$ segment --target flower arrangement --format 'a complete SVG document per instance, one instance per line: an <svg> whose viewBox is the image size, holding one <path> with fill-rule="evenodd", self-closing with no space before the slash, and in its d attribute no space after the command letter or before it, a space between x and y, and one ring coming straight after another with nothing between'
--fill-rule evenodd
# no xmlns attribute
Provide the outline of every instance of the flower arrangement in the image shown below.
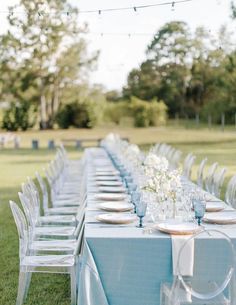
<svg viewBox="0 0 236 305"><path fill-rule="evenodd" d="M180 171L178 170L170 170L168 160L164 157L159 157L150 151L143 163L144 172L146 177L143 189L149 192L156 193L156 203L162 204L167 203L171 203L172 209L172 217L175 218L176 210L176 202L178 198L181 194L182 190Z"/></svg>

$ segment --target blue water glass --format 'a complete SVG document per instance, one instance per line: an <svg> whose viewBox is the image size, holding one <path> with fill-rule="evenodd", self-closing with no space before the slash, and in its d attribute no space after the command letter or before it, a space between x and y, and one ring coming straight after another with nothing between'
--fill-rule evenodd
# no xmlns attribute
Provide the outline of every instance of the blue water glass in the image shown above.
<svg viewBox="0 0 236 305"><path fill-rule="evenodd" d="M143 218L146 214L147 207L147 203L143 201L140 201L136 206L136 213L139 218L139 225L136 227L141 228L145 227L143 225Z"/></svg>
<svg viewBox="0 0 236 305"><path fill-rule="evenodd" d="M132 194L135 190L136 192L137 186L135 183L131 182L127 182L127 184L126 184L128 189L128 193L132 196Z"/></svg>
<svg viewBox="0 0 236 305"><path fill-rule="evenodd" d="M132 203L134 206L134 213L136 213L136 206L140 203L141 197L141 193L137 191L133 191L135 192L132 192L131 197Z"/></svg>
<svg viewBox="0 0 236 305"><path fill-rule="evenodd" d="M195 220L196 218L199 226L201 225L202 218L204 217L204 216L206 208L206 204L205 202L201 200L196 200L196 198L193 202L193 206L195 215Z"/></svg>

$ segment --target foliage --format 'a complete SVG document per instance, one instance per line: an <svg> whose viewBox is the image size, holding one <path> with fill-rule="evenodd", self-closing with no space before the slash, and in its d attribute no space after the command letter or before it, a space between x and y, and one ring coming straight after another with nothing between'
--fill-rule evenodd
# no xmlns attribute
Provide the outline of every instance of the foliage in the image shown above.
<svg viewBox="0 0 236 305"><path fill-rule="evenodd" d="M139 99L135 97L131 97L131 102L129 105L130 111L134 119L134 125L137 127L142 127L155 126L162 125L166 123L167 115L167 108L163 101L161 101L157 102L156 100L152 100L151 102L144 101Z"/></svg>
<svg viewBox="0 0 236 305"><path fill-rule="evenodd" d="M88 30L86 25L79 27L77 20L78 14L77 9L71 6L67 0L47 0L43 1L39 0L32 1L24 0L20 0L18 4L10 9L8 16L9 30L7 33L0 36L0 96L2 100L6 101L10 100L15 103L20 103L26 100L37 106L40 117L40 124L41 128L52 128L55 116L61 104L64 103L63 95L74 86L81 85L87 82L86 77L88 70L92 68L98 54L87 56L86 43L81 37L80 33L84 33ZM13 10L21 11L22 14L12 14Z"/></svg>
<svg viewBox="0 0 236 305"><path fill-rule="evenodd" d="M128 99L132 96L136 96L141 99L150 101L154 98L164 101L168 108L168 114L172 117L178 114L182 117L195 117L196 113L201 113L203 117L207 117L210 111L215 121L219 121L223 111L231 121L233 121L236 107L236 91L235 87L236 79L236 52L233 47L232 36L225 26L220 27L217 37L209 32L209 31L202 27L198 27L193 34L190 30L186 23L179 21L165 23L157 32L147 47L147 58L139 67L132 70L129 74L127 80L127 84L123 89L123 96Z"/></svg>
<svg viewBox="0 0 236 305"><path fill-rule="evenodd" d="M121 124L122 120L125 116L127 118L129 117L133 119L134 125L136 127L141 127L156 126L165 124L167 119L167 108L163 101L157 102L155 99L150 102L145 101L133 96L132 96L130 102L126 101L115 103L108 103L106 108L105 115L108 119L116 124Z"/></svg>
<svg viewBox="0 0 236 305"><path fill-rule="evenodd" d="M5 111L3 117L2 128L7 130L10 131L16 131L20 129L21 130L25 131L30 128L34 126L36 120L35 111L29 102L24 101L18 104L14 103L11 103L10 107Z"/></svg>
<svg viewBox="0 0 236 305"><path fill-rule="evenodd" d="M127 117L131 116L130 110L126 101L120 101L122 102L114 103L110 102L106 104L106 107L104 113L105 120L109 122L109 121L114 123L118 125L119 124L120 124L123 117Z"/></svg>
<svg viewBox="0 0 236 305"><path fill-rule="evenodd" d="M91 113L89 110L88 104L84 103L82 103L72 102L72 103L64 105L58 113L57 112L56 121L61 129L66 129L70 127L85 128L89 128L93 127L94 122L92 116L91 118Z"/></svg>

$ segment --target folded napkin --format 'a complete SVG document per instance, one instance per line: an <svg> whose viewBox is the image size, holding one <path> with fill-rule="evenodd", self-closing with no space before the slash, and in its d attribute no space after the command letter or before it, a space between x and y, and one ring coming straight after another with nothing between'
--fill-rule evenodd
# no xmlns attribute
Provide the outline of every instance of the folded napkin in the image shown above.
<svg viewBox="0 0 236 305"><path fill-rule="evenodd" d="M193 276L194 258L194 239L191 239L185 246L181 254L179 265L180 274L183 276ZM173 271L173 275L177 275L178 274L177 269L177 265L179 252L182 247L186 241L190 238L190 236L184 235L172 235L172 257Z"/></svg>

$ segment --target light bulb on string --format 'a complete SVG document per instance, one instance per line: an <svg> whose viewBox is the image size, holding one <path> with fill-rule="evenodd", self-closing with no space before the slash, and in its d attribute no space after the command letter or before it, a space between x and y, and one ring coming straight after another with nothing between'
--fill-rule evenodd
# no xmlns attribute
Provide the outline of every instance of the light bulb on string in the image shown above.
<svg viewBox="0 0 236 305"><path fill-rule="evenodd" d="M171 5L171 11L175 11L175 2L173 1Z"/></svg>
<svg viewBox="0 0 236 305"><path fill-rule="evenodd" d="M137 16L139 15L139 11L137 7L135 6L133 7L134 15Z"/></svg>
<svg viewBox="0 0 236 305"><path fill-rule="evenodd" d="M98 18L101 19L102 19L102 11L100 10L98 10Z"/></svg>

